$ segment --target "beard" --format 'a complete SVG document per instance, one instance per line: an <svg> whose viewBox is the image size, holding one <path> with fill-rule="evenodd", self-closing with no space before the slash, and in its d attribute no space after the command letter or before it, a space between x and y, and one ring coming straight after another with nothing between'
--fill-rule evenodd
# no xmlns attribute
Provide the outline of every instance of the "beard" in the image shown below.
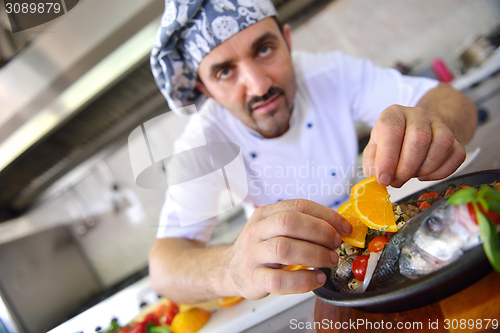
<svg viewBox="0 0 500 333"><path fill-rule="evenodd" d="M252 97L246 104L246 110L252 119L257 130L263 134L268 133L279 133L279 135L284 133L280 133L284 128L288 129L289 122L293 108L293 104L286 97L284 89L275 86L270 88L265 95ZM271 99L283 97L284 105L281 105L277 108L261 116L256 117L253 112L254 106L258 103L265 102Z"/></svg>

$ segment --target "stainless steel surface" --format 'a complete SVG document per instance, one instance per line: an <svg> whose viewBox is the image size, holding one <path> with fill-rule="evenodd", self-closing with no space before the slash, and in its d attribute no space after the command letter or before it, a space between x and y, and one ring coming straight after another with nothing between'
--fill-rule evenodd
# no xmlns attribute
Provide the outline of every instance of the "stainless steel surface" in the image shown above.
<svg viewBox="0 0 500 333"><path fill-rule="evenodd" d="M12 314L20 324L24 332L35 333L43 333L70 318L87 302L98 294L101 290L101 284L98 277L72 236L68 227L58 227L39 234L0 245L0 290L12 311Z"/></svg>
<svg viewBox="0 0 500 333"><path fill-rule="evenodd" d="M17 320L13 317L12 312L5 301L0 290L0 333L22 333L21 329Z"/></svg>

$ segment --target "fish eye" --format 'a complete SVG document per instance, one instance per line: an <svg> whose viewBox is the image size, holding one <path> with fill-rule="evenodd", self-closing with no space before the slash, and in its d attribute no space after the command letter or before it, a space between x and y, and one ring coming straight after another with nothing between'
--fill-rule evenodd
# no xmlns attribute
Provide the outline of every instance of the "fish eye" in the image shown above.
<svg viewBox="0 0 500 333"><path fill-rule="evenodd" d="M442 232L444 227L442 222L441 219L437 218L438 217L430 216L426 221L426 226L429 232L433 234L437 234Z"/></svg>

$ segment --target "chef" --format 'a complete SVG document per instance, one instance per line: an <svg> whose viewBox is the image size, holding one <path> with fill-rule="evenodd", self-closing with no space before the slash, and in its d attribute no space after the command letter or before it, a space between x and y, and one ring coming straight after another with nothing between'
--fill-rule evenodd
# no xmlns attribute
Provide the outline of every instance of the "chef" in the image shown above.
<svg viewBox="0 0 500 333"><path fill-rule="evenodd" d="M292 51L290 26L279 23L275 9L270 0L167 0L165 10L151 55L152 72L171 109L179 114L191 112L189 123L175 145L175 152L186 151L210 142L231 142L239 147L246 171L248 192L242 203L249 219L236 241L232 245L206 247L216 223L216 217L204 219L205 210L217 205L219 194L225 187L210 181L194 190L176 186L169 187L161 214L157 238L150 252L150 277L156 292L177 302L192 303L225 296L240 296L250 299L259 299L271 294L304 293L322 286L327 278L323 272L309 270L289 271L282 269L283 265L303 265L315 267L334 267L339 259L334 251L341 243L341 236L350 235L351 226L334 210L349 198L349 190L359 173L375 177L380 184L400 187L413 176L423 180L441 179L453 173L465 159L464 144L470 140L476 127L477 111L473 103L460 92L430 79L403 76L395 70L378 68L367 59L356 59L342 53L312 54ZM362 168L356 167L357 139L354 121L364 122L373 127L368 145L364 148ZM178 220L187 213L195 219L198 215L200 222L187 225ZM199 208L185 212L188 203L200 202ZM198 163L194 156L187 169Z"/></svg>

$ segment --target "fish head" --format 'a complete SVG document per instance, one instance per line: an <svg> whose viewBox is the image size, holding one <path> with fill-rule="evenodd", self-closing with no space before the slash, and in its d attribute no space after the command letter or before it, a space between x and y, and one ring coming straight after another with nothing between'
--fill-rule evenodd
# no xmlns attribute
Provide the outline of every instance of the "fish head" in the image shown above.
<svg viewBox="0 0 500 333"><path fill-rule="evenodd" d="M430 273L439 269L458 259L470 246L474 231L469 226L469 221L463 221L471 216L467 215L463 215L460 210L463 207L455 206L448 204L446 200L442 199L420 214L408 222L415 226L409 230L413 230L413 234L405 235L407 239L404 246L401 251L399 260L400 272L407 277L414 279Z"/></svg>

